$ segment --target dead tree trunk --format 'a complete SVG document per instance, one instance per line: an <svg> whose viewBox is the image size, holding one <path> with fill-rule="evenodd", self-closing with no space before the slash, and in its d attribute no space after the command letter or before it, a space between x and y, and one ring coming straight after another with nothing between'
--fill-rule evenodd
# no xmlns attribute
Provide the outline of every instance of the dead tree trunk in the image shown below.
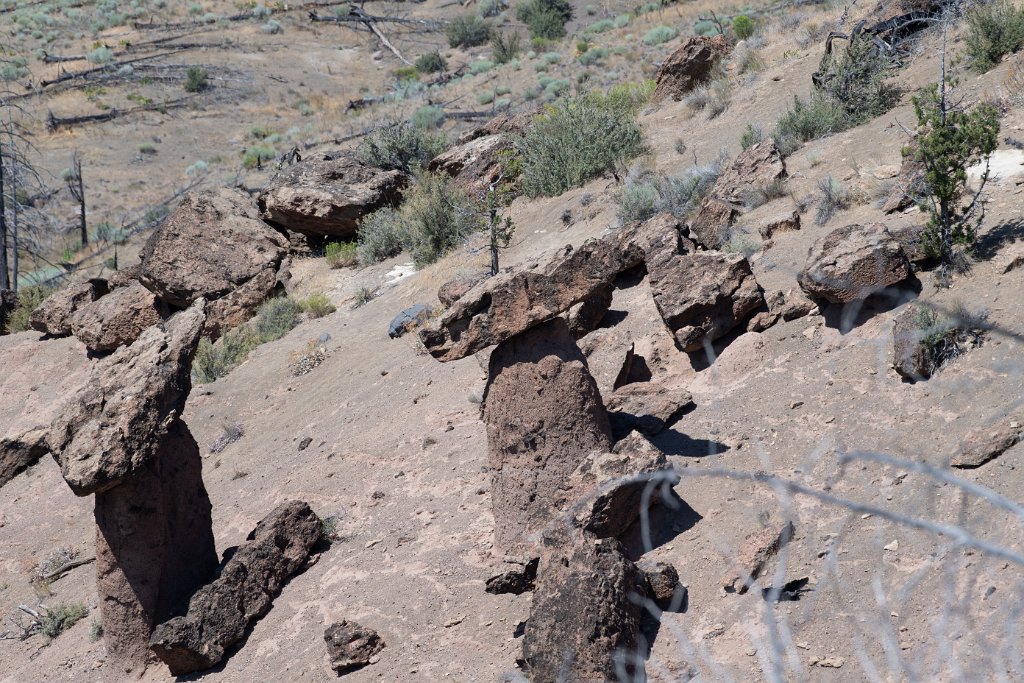
<svg viewBox="0 0 1024 683"><path fill-rule="evenodd" d="M84 186L82 175L81 162L77 155L77 151L74 151L72 157L70 171L66 179L67 186L72 196L79 205L79 218L80 240L81 246L84 247L88 244L88 240Z"/></svg>
<svg viewBox="0 0 1024 683"><path fill-rule="evenodd" d="M10 281L8 267L7 247L8 248L6 215L4 179L4 162L3 147L0 143L0 290L10 289Z"/></svg>

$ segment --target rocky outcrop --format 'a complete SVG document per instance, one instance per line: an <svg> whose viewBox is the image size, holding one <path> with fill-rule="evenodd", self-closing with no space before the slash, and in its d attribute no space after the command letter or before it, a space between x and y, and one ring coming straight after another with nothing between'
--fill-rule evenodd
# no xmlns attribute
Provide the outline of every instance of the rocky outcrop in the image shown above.
<svg viewBox="0 0 1024 683"><path fill-rule="evenodd" d="M544 265L515 273L501 273L478 284L457 301L433 325L421 330L420 337L427 350L440 361L456 360L503 341L568 310L573 306L594 296L613 281L620 273L643 264L648 257L662 252L677 253L682 245L677 220L665 214L643 223L632 223L610 237L589 240L577 249L568 246L561 250Z"/></svg>
<svg viewBox="0 0 1024 683"><path fill-rule="evenodd" d="M251 198L240 190L222 188L189 194L147 242L141 255L139 281L171 308L185 308L201 297L209 302L206 336L217 337L224 330L249 318L286 275L288 240L281 233L263 223Z"/></svg>
<svg viewBox="0 0 1024 683"><path fill-rule="evenodd" d="M79 309L107 294L109 290L107 281L99 277L88 280L72 282L58 290L45 299L30 315L30 326L35 330L51 336L68 336L72 334L72 319Z"/></svg>
<svg viewBox="0 0 1024 683"><path fill-rule="evenodd" d="M1024 427L1019 420L1005 419L994 425L972 431L960 443L950 460L951 466L959 468L976 468L998 457L1008 450L1024 440Z"/></svg>
<svg viewBox="0 0 1024 683"><path fill-rule="evenodd" d="M763 310L752 317L748 323L747 332L761 332L782 321L792 321L809 315L818 310L819 306L805 296L802 291L793 289L785 294L779 290L764 294L767 311Z"/></svg>
<svg viewBox="0 0 1024 683"><path fill-rule="evenodd" d="M620 543L614 539L594 540L578 533L574 534L553 534L546 536L530 613L523 640L523 658L527 675L531 681L604 681L622 680L621 673L627 673L627 680L634 680L639 666L635 656L640 628L642 599L647 593L647 577L625 554Z"/></svg>
<svg viewBox="0 0 1024 683"><path fill-rule="evenodd" d="M794 206L789 206L764 218L756 224L757 230L763 239L769 239L779 232L786 232L799 230L801 226L801 220L798 208Z"/></svg>
<svg viewBox="0 0 1024 683"><path fill-rule="evenodd" d="M51 424L66 402L86 383L93 362L88 359L82 344L73 338L56 339L40 344L33 334L0 337L0 395L8 400L0 400L0 488L48 452L46 437Z"/></svg>
<svg viewBox="0 0 1024 683"><path fill-rule="evenodd" d="M694 405L691 394L680 386L671 386L662 381L629 383L616 389L609 397L606 406L615 439L622 439L634 430L649 436L658 434L679 418L683 412Z"/></svg>
<svg viewBox="0 0 1024 683"><path fill-rule="evenodd" d="M202 478L202 462L198 445L183 421L176 420L160 440L153 457L145 462L124 483L97 494L95 499L97 592L100 603L106 650L112 660L143 666L148 656L149 637L157 623L168 618L182 607L195 590L213 578L218 563L212 530L211 505Z"/></svg>
<svg viewBox="0 0 1024 683"><path fill-rule="evenodd" d="M398 202L408 178L398 170L384 171L364 164L349 153L331 152L312 156L281 171L271 179L258 197L259 207L263 217L273 225L309 235L342 238L351 238L356 235L361 218L381 208Z"/></svg>
<svg viewBox="0 0 1024 683"><path fill-rule="evenodd" d="M131 345L98 362L86 386L68 402L55 420L47 437L48 446L60 466L64 479L76 494L82 496L109 490L137 472L152 458L168 428L181 413L191 386L191 364L204 324L204 303L201 299L189 309L175 315L163 325L150 327Z"/></svg>
<svg viewBox="0 0 1024 683"><path fill-rule="evenodd" d="M446 308L451 307L457 301L470 291L474 287L488 277L481 274L473 276L457 276L442 284L437 293L439 302Z"/></svg>
<svg viewBox="0 0 1024 683"><path fill-rule="evenodd" d="M136 281L127 286L114 289L111 293L79 308L72 317L72 332L90 351L104 353L134 342L146 328L162 321L161 308L154 294Z"/></svg>
<svg viewBox="0 0 1024 683"><path fill-rule="evenodd" d="M693 36L671 54L660 67L656 76L656 87L651 100L656 101L669 98L678 101L695 88L709 79L717 62L730 53L731 45L724 36Z"/></svg>
<svg viewBox="0 0 1024 683"><path fill-rule="evenodd" d="M889 214L909 208L917 203L926 193L925 170L924 164L917 157L917 148L913 143L903 157L901 166L892 188L881 207L883 213Z"/></svg>
<svg viewBox="0 0 1024 683"><path fill-rule="evenodd" d="M690 226L690 233L698 243L708 249L718 249L727 241L729 230L752 196L762 192L783 180L788 173L781 153L773 139L769 138L754 145L743 151L722 174L702 202ZM799 227L799 216L797 215L795 227Z"/></svg>
<svg viewBox="0 0 1024 683"><path fill-rule="evenodd" d="M598 327L611 305L613 300L614 286L609 283L598 288L582 302L572 307L567 314L567 320L571 334L575 339L579 339L588 334Z"/></svg>
<svg viewBox="0 0 1024 683"><path fill-rule="evenodd" d="M590 453L566 482L575 501L571 508L572 524L597 538L620 537L639 519L643 510L659 498L664 487L671 487L679 482L679 476L668 463L664 453L654 448L642 450L630 449L620 453Z"/></svg>
<svg viewBox="0 0 1024 683"><path fill-rule="evenodd" d="M498 574L488 579L485 583L485 592L492 594L510 594L519 595L534 589L539 558L532 558L520 564L515 568Z"/></svg>
<svg viewBox="0 0 1024 683"><path fill-rule="evenodd" d="M600 394L563 319L555 318L503 342L491 353L483 413L487 431L490 466L493 472L492 495L496 543L503 548L515 548L525 544L527 536L552 520L566 505L565 482L592 450L605 452L611 449L611 432Z"/></svg>
<svg viewBox="0 0 1024 683"><path fill-rule="evenodd" d="M848 225L837 229L815 242L809 250L807 262L797 278L801 288L811 297L844 304L867 298L907 279L911 272L909 262L900 245L883 225L878 223L866 225Z"/></svg>
<svg viewBox="0 0 1024 683"><path fill-rule="evenodd" d="M377 632L350 621L344 620L328 627L324 633L324 640L327 646L329 666L336 674L341 675L357 670L377 661L378 655L386 645Z"/></svg>
<svg viewBox="0 0 1024 683"><path fill-rule="evenodd" d="M925 333L920 317L921 313L915 306L908 306L895 317L893 327L893 353L892 366L903 378L912 382L927 380L937 369L931 350L921 343Z"/></svg>
<svg viewBox="0 0 1024 683"><path fill-rule="evenodd" d="M724 336L740 324L763 304L763 296L746 259L741 255L710 251L675 256L657 265L648 264L651 288L655 302L665 322L674 333L677 343L682 350L690 352L702 349L705 342L711 342Z"/></svg>
<svg viewBox="0 0 1024 683"><path fill-rule="evenodd" d="M466 191L470 196L480 198L485 197L492 184L498 182L506 171L510 154L514 149L514 141L511 136L499 133L475 138L451 148L431 160L428 166L429 170L436 172L442 172L452 177L454 185Z"/></svg>
<svg viewBox="0 0 1024 683"><path fill-rule="evenodd" d="M154 631L150 641L150 648L168 667L173 675L178 676L212 667L222 659L226 650L241 640L250 623L264 615L287 579L305 564L312 548L322 536L322 523L305 502L291 501L280 505L261 521L222 569L218 578L197 591L189 602L187 613L160 624Z"/></svg>
<svg viewBox="0 0 1024 683"><path fill-rule="evenodd" d="M433 309L429 306L425 304L415 304L401 312L392 319L388 329L388 334L390 338L398 338L410 331L422 325L430 319L433 314Z"/></svg>
<svg viewBox="0 0 1024 683"><path fill-rule="evenodd" d="M145 330L134 343L95 363L87 383L62 407L47 436L47 443L67 483L78 496L95 494L97 590L103 620L105 645L110 658L126 671L146 666L149 636L158 621L168 618L198 586L211 577L216 567L209 498L202 482L202 466L198 446L179 416L190 389L190 366L204 325L204 301L200 299L187 310Z"/></svg>

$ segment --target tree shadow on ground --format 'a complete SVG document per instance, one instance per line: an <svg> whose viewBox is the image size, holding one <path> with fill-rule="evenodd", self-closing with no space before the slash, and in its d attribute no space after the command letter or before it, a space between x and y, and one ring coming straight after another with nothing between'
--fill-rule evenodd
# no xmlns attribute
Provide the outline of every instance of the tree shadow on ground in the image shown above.
<svg viewBox="0 0 1024 683"><path fill-rule="evenodd" d="M995 226L984 234L978 237L971 249L971 255L978 260L986 261L992 259L1004 246L1024 239L1024 220L1018 219L1003 222Z"/></svg>

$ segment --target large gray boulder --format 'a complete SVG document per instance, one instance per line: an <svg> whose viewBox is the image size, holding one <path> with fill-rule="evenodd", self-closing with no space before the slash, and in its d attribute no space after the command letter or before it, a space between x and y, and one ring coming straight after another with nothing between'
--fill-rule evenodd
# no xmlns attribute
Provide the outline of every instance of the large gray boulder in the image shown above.
<svg viewBox="0 0 1024 683"><path fill-rule="evenodd" d="M111 489L142 468L152 457L167 430L181 414L191 386L191 362L203 330L205 301L199 300L188 309L173 316L166 323L150 327L132 344L97 362L86 385L64 405L49 431L47 444L61 468L63 477L76 495L82 496Z"/></svg>
<svg viewBox="0 0 1024 683"><path fill-rule="evenodd" d="M109 288L106 280L96 278L94 279L74 281L59 289L44 300L30 315L29 323L33 330L52 336L70 336L73 331L72 321L77 311L108 293Z"/></svg>
<svg viewBox="0 0 1024 683"><path fill-rule="evenodd" d="M240 190L223 188L189 194L147 242L142 252L138 280L163 302L175 308L185 308L201 297L209 302L206 335L216 337L224 330L245 321L286 277L288 241L286 237L263 222L252 199Z"/></svg>
<svg viewBox="0 0 1024 683"><path fill-rule="evenodd" d="M260 211L266 220L277 226L309 235L352 239L357 234L359 219L383 207L397 203L408 178L400 171L379 169L366 165L348 153L330 152L310 157L281 171L270 180L258 199Z"/></svg>
<svg viewBox="0 0 1024 683"><path fill-rule="evenodd" d="M72 330L75 336L94 352L108 352L135 341L144 330L162 320L161 307L154 294L139 283L133 282L127 286L114 289L111 293L79 308L72 317Z"/></svg>
<svg viewBox="0 0 1024 683"><path fill-rule="evenodd" d="M900 244L881 223L864 225L852 224L837 229L815 242L810 249L805 267L798 275L798 284L809 296L843 304L865 299L907 279L911 272L910 264Z"/></svg>
<svg viewBox="0 0 1024 683"><path fill-rule="evenodd" d="M728 40L723 36L708 37L704 36L692 36L681 46L674 51L661 65L656 76L656 88L652 96L652 102L664 99L680 100L699 85L709 80L715 65L719 60L728 55L732 48Z"/></svg>

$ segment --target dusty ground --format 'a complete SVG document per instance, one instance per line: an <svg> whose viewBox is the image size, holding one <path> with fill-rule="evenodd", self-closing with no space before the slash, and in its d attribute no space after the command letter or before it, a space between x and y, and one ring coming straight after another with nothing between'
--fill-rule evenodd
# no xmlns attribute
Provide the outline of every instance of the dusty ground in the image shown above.
<svg viewBox="0 0 1024 683"><path fill-rule="evenodd" d="M698 680L1020 680L1022 564L974 547L980 539L1021 555L1020 517L953 483L913 470L914 463L942 468L966 432L1013 415L1024 422L1024 268L1003 272L1010 253L1021 248L1020 187L1008 177L993 187L978 260L950 291L936 291L925 273L920 298L943 308L959 302L989 311L993 327L984 346L960 358L926 383L904 384L889 365L892 311L876 306L855 316L855 327L839 329L840 310L779 325L762 334L745 334L716 345L716 361L674 352L661 365L686 377L697 407L657 440L683 478L675 490L686 505L656 517L650 550L637 538L631 550L674 563L690 592L687 611L663 616L646 665L652 681ZM292 579L240 648L202 680L329 680L321 634L329 623L348 617L379 631L387 644L378 663L345 677L354 681L513 681L530 598L484 594L483 581L502 567L492 543L485 433L478 414L486 357L441 364L426 355L412 336L390 341L385 332L392 316L413 303L433 301L438 286L453 273L480 269L484 256L468 247L402 280L388 278L403 257L363 270L329 271L318 258L295 265L298 293L325 291L340 309L260 348L226 379L194 388L185 418L204 450L204 477L211 496L218 550L235 546L274 504L291 497L307 500L321 516L336 515L340 537L313 565ZM53 462L44 460L0 490L0 609L17 619L16 605L77 600L96 605L92 567L86 564L50 586L53 596L35 595L30 579L34 566L59 545L93 552L91 504L70 494ZM683 104L664 104L644 116L656 168L674 172L738 147L739 133L748 121L769 127L795 94L805 94L818 54L778 37L765 49L770 63L715 121L689 116ZM807 145L788 160L792 191L805 196L827 174L870 195L878 170L897 165L911 111L906 103L873 123ZM614 181L607 177L557 199L515 203L512 214L520 229L504 263L522 265L567 242L576 244L614 228ZM0 640L1 681L113 681L119 674L105 667L102 646L89 640L91 615L56 639ZM722 592L720 580L747 533L789 515L797 536L764 586L808 578L799 599L770 605L756 589L742 596ZM782 233L752 260L758 280L766 289L790 290L812 241L845 223L881 220L892 226L924 220L915 210L888 219L865 200L819 227L808 210L800 232ZM659 327L644 282L616 293L614 328L596 333L641 340ZM993 462L955 475L1016 501L1023 482L1020 444ZM291 377L289 363L326 332L327 361L306 376ZM936 73L935 53L926 45L899 78L908 85L925 83ZM243 134L251 120L232 134L194 113L180 125L194 129L197 144ZM819 496L793 496L730 475L767 474L808 487ZM969 98L999 91L1006 66L964 83ZM218 455L208 451L226 424L240 424L245 435ZM968 534L959 538L907 526L915 518L957 527ZM1018 107L1003 119L1004 134L1018 137L1023 115ZM380 288L378 297L355 309L352 298L360 287ZM839 457L861 451L907 461L891 463ZM28 333L0 340L0 348L37 338ZM824 495L857 501L853 509L821 499ZM153 666L144 679L167 680L166 672ZM600 383L605 357L590 359ZM574 218L567 228L560 218L567 207ZM675 153L680 137L691 151Z"/></svg>

